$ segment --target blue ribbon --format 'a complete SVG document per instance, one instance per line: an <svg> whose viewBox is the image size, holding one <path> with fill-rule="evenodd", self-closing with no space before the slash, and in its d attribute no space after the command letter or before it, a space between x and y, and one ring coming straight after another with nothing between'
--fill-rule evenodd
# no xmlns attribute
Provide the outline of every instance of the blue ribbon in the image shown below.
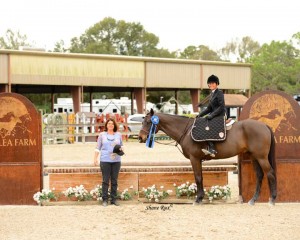
<svg viewBox="0 0 300 240"><path fill-rule="evenodd" d="M155 135L157 124L159 123L159 119L158 116L154 115L151 118L152 125L151 126L150 130L146 143L146 147L151 148L153 148L155 139Z"/></svg>

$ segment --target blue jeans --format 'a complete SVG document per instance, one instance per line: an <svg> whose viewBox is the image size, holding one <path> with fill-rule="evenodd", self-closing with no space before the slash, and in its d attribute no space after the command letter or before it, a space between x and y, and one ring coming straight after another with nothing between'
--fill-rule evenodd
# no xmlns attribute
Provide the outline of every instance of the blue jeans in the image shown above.
<svg viewBox="0 0 300 240"><path fill-rule="evenodd" d="M119 173L121 166L121 162L116 162L112 163L108 162L100 162L100 167L102 174L102 197L103 201L108 201L108 195L109 181L111 181L111 189L110 194L111 198L111 202L115 202L117 198L118 178Z"/></svg>

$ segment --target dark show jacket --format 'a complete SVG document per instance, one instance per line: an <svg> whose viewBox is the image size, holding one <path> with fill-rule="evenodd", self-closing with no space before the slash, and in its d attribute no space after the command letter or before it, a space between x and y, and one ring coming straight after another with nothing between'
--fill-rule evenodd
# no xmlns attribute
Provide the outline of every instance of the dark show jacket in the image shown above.
<svg viewBox="0 0 300 240"><path fill-rule="evenodd" d="M200 113L199 116L202 117L210 113L211 117L215 117L223 114L224 116L226 112L225 107L224 95L222 91L217 88L214 92L213 92L208 105L207 108Z"/></svg>

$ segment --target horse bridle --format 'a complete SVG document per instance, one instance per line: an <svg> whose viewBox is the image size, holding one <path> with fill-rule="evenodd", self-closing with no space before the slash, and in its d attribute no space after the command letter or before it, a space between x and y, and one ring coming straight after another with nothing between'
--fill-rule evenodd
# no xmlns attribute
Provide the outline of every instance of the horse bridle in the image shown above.
<svg viewBox="0 0 300 240"><path fill-rule="evenodd" d="M147 130L146 130L143 128L139 131L142 131L146 133L147 135L151 132ZM158 131L158 129L157 127L157 131L155 133L159 132ZM156 125L158 126L158 124ZM149 121L149 123L150 123L150 122Z"/></svg>

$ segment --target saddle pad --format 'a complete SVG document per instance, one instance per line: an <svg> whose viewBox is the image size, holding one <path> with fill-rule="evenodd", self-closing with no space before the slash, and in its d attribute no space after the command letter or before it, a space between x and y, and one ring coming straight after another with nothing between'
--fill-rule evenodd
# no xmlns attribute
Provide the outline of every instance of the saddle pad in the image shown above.
<svg viewBox="0 0 300 240"><path fill-rule="evenodd" d="M196 118L195 119L192 128L191 132L191 136L193 140L198 142L205 141L222 141L226 139L225 116L219 116L212 119L213 120L208 120L205 118L200 117Z"/></svg>

